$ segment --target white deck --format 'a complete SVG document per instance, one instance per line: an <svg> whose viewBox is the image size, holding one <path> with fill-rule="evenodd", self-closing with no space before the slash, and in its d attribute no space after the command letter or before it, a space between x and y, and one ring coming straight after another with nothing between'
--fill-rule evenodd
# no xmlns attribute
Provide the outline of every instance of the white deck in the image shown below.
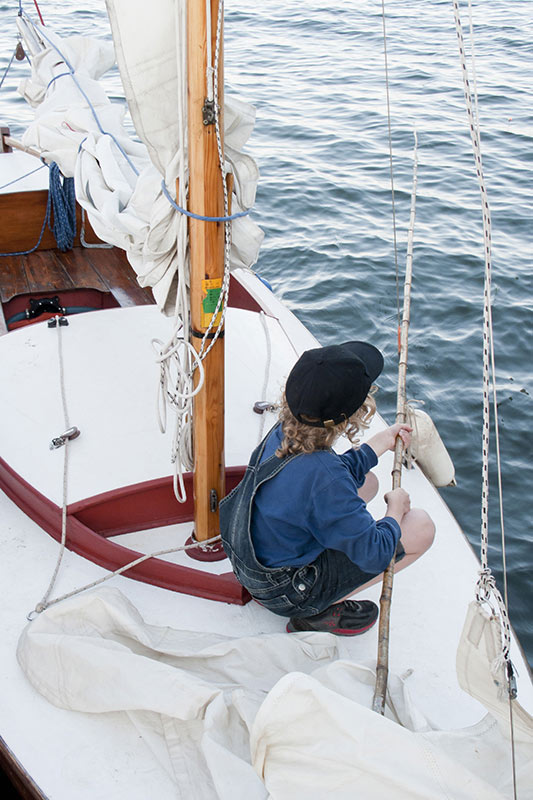
<svg viewBox="0 0 533 800"><path fill-rule="evenodd" d="M126 715L70 712L50 706L29 684L16 662L15 651L27 615L41 598L53 573L58 544L1 494L0 572L3 589L1 653L1 736L50 798L174 798L175 786ZM71 318L69 327L62 330L70 421L83 432L70 448L69 503L109 489L169 474L169 439L158 432L154 409L158 375L149 341L153 337L166 338L170 325L153 306L96 312ZM437 492L417 469L403 475L403 483L416 505L427 509L437 524L436 544L420 561L396 577L393 599L390 670L401 675L412 669L409 685L418 705L435 727L446 729L475 724L485 713L483 708L459 689L455 675L455 651L469 601L473 599L478 564L468 543ZM57 331L39 323L0 338L1 385L0 414L1 455L18 473L57 504L61 503L63 452L48 450L49 440L63 430L57 368ZM234 309L227 314L226 463L244 464L260 435L261 417L253 413L252 404L260 398L264 379L265 336L258 314ZM285 622L253 602L241 607L173 593L119 576L110 582L133 602L147 622L185 630L214 631L235 637L284 631ZM275 315L267 320L272 343L272 361L267 398L276 400L286 375L300 351L315 344L313 337L255 278L244 278ZM54 592L55 597L105 574L102 569L67 551ZM189 525L119 536L120 541L146 551L185 540ZM377 627L363 636L341 642L346 654L358 662L375 662ZM533 708L533 691L526 666L515 644L513 658L521 675L519 700L530 712ZM171 559L198 569L228 570L227 561L207 566L180 554ZM382 487L389 488L391 459L383 457L377 470ZM383 514L384 502L377 498L370 507L375 516ZM364 595L378 602L379 586Z"/></svg>

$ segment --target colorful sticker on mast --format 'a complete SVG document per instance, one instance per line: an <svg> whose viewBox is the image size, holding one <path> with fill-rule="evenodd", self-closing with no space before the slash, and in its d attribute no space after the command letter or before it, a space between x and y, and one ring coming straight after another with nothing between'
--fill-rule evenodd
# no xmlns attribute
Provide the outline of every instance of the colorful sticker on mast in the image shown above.
<svg viewBox="0 0 533 800"><path fill-rule="evenodd" d="M222 278L210 279L202 280L202 301L201 324L201 328L207 328L211 322L214 313L219 299L222 286ZM215 327L219 325L221 320L222 312L218 311L214 323Z"/></svg>

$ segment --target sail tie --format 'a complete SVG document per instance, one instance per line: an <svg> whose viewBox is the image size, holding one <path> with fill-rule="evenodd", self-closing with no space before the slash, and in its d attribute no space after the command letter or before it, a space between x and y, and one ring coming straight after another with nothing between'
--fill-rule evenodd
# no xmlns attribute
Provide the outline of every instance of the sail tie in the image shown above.
<svg viewBox="0 0 533 800"><path fill-rule="evenodd" d="M170 203L175 210L184 215L195 220L213 222L229 222L235 219L246 216L250 213L251 209L249 209L229 215L223 216L215 216L213 217L196 214L180 206L174 201L167 188L164 179L161 182L162 193Z"/></svg>
<svg viewBox="0 0 533 800"><path fill-rule="evenodd" d="M29 25L36 31L38 37L46 42L58 55L64 63L68 71L56 77L62 77L65 75L70 75L77 89L84 99L90 111L101 134L110 137L136 176L139 177L139 171L115 135L104 129L97 112L93 104L77 78L74 68L69 61L67 57L55 43L50 38L44 31L42 27L36 28L30 17L21 9L19 14L24 20Z"/></svg>

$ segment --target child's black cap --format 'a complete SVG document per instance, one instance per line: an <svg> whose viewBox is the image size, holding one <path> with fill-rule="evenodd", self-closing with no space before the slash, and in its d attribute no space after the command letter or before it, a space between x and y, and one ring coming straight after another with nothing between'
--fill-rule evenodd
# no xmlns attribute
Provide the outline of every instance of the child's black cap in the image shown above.
<svg viewBox="0 0 533 800"><path fill-rule="evenodd" d="M305 351L291 370L286 384L285 393L288 405L294 417L304 424L316 427L331 427L345 421L362 406L372 385L383 369L383 357L379 350L369 343L355 341ZM318 421L309 421L310 416Z"/></svg>

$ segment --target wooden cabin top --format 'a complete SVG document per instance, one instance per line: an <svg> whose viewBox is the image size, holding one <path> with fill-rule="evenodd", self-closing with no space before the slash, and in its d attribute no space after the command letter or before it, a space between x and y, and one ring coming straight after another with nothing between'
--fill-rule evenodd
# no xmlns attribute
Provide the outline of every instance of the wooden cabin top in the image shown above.
<svg viewBox="0 0 533 800"><path fill-rule="evenodd" d="M71 299L76 290L91 290L102 294L102 307L142 305L154 302L151 290L140 286L123 250L119 248L93 248L83 246L80 241L81 220L81 208L77 206L77 233L74 247L66 252L59 252L53 234L46 226L41 242L36 250L26 255L0 255L0 334L6 333L15 298L21 298L15 303L16 311L32 296L55 295L68 292ZM48 194L47 190L17 191L0 194L0 253L18 253L32 249L39 240L45 216ZM89 244L101 243L85 218L85 241Z"/></svg>

